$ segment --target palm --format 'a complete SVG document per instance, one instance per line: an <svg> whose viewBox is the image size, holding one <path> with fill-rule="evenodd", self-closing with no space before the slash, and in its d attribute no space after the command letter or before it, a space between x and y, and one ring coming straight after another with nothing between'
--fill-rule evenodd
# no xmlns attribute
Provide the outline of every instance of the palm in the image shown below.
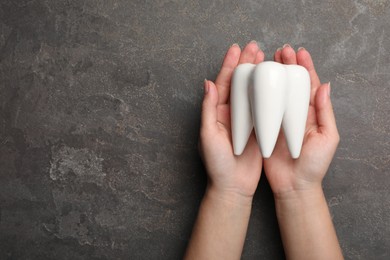
<svg viewBox="0 0 390 260"><path fill-rule="evenodd" d="M260 177L262 164L262 158L260 154L254 134L251 135L248 141L247 148L242 156L236 156L233 154L233 150L231 138L230 111L230 104L218 105L218 124L220 135L215 140L215 147L221 147L221 153L219 158L227 159L220 162L221 165L225 164L229 170L220 174L231 175L232 184L236 184L238 189L252 193L255 191Z"/></svg>
<svg viewBox="0 0 390 260"><path fill-rule="evenodd" d="M312 169L308 169L306 165L312 165L307 161L312 160L316 160L317 155L312 152L316 151L317 147L322 147L317 143L319 142L318 135L318 129L315 124L316 118L314 111L314 107L310 105L308 117L308 121L305 133L301 154L299 159L292 159L287 146L283 132L281 132L273 154L269 159L264 159L264 164L265 172L271 174L267 174L267 178L271 186L276 188L276 190L285 190L294 185L296 181L309 181L312 177L316 177L310 174Z"/></svg>

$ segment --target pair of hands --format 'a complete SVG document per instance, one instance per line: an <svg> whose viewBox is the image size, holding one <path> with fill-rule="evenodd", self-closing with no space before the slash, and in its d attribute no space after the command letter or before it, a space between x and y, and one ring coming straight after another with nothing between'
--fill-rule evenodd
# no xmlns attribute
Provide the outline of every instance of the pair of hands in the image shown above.
<svg viewBox="0 0 390 260"><path fill-rule="evenodd" d="M263 165L268 180L275 196L282 199L295 191L304 191L321 188L321 183L332 159L339 141L339 136L330 99L330 83L321 84L315 69L309 52L302 48L296 52L289 45L285 45L274 53L274 61L286 64L299 64L308 70L311 81L311 93L309 110L302 150L299 159L291 159L282 130L279 137L271 158L263 159L257 144L254 132L253 131L242 155L236 157L233 152L231 134L229 98L231 78L235 68L240 64L245 63L258 64L264 60L264 54L259 48L256 42L252 41L241 51L239 45L233 44L226 54L220 71L215 82L205 80L205 94L202 106L202 117L200 133L200 145L201 155L205 164L209 179L208 189L221 194L238 197L242 199L251 201L258 185Z"/></svg>

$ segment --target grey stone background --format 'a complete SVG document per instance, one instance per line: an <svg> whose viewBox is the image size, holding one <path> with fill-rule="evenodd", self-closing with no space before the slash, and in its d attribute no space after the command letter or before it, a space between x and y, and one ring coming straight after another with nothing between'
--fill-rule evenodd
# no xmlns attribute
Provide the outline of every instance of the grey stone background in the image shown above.
<svg viewBox="0 0 390 260"><path fill-rule="evenodd" d="M332 98L342 139L336 155L323 184L343 251L347 259L390 259L390 41L390 0L320 1L221 1L188 1L166 0L156 1L54 0L0 0L0 259L180 259L183 255L206 183L205 173L197 152L197 141L203 78L215 79L225 52L234 41L243 46L252 39L259 42L269 61L276 49L288 42L294 47L304 46L311 52L322 82L332 82ZM243 259L284 259L270 188L263 176L255 199Z"/></svg>

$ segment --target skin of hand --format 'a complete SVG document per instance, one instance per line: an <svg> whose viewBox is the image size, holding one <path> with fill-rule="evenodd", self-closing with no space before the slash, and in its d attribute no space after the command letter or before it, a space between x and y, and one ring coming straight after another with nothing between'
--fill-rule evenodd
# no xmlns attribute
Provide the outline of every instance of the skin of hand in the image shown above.
<svg viewBox="0 0 390 260"><path fill-rule="evenodd" d="M208 183L206 192L201 203L198 215L184 259L240 259L244 243L251 210L252 200L260 178L262 166L262 158L253 132L241 157L235 156L233 152L230 128L230 108L229 101L231 77L238 64L245 63L252 63L256 64L262 62L264 58L264 54L259 48L256 42L252 41L241 51L239 46L235 44L230 47L226 54L219 74L215 82L205 80L205 93L202 108L202 115L199 147L202 158L208 174Z"/></svg>
<svg viewBox="0 0 390 260"><path fill-rule="evenodd" d="M274 56L275 61L285 64L299 64L308 70L311 81L311 93L309 110L304 140L300 157L296 159L291 159L282 130L272 155L269 159L264 159L264 170L274 194L276 212L282 239L287 259L343 259L342 253L337 238L321 184L338 145L339 137L330 97L330 84L321 84L316 72L309 52L302 48L296 53L289 45L285 45L282 49L278 49Z"/></svg>
<svg viewBox="0 0 390 260"><path fill-rule="evenodd" d="M220 72L216 80L215 84L211 81L205 81L205 93L202 109L202 117L200 133L200 153L203 160L209 177L208 188L221 192L234 193L245 197L252 198L255 192L261 174L262 164L262 159L253 131L250 137L246 148L241 156L234 156L231 135L229 95L230 97L230 85L233 72L237 65L244 63L249 63L258 64L264 60L264 54L258 47L257 43L252 41L245 48L241 53L240 48L234 44L228 51L226 55Z"/></svg>

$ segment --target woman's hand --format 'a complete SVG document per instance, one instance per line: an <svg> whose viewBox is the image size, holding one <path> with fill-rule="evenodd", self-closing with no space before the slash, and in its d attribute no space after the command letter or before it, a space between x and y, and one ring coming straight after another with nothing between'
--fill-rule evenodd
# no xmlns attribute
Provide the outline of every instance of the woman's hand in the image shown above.
<svg viewBox="0 0 390 260"><path fill-rule="evenodd" d="M283 133L280 134L274 151L270 158L264 160L265 173L275 196L275 207L282 239L287 259L343 259L341 251L322 189L321 183L332 159L339 141L339 136L336 125L329 93L330 89L329 84L321 84L315 70L309 53L304 49L299 49L297 54L290 46L286 45L275 53L275 61L287 64L296 64L304 66L309 72L311 81L311 94L309 111L304 139L301 154L298 159L292 159L289 153Z"/></svg>
<svg viewBox="0 0 390 260"><path fill-rule="evenodd" d="M321 183L331 162L339 141L339 136L336 124L330 97L330 83L321 84L316 72L309 52L302 48L299 49L297 53L289 46L285 44L284 48L277 50L274 57L275 61L285 64L297 64L306 68L310 74L311 84L311 93L309 110L304 139L300 157L297 159L291 159L283 133L281 132L273 153L269 159L264 159L264 170L271 187L276 197L295 191L306 190L321 187Z"/></svg>
<svg viewBox="0 0 390 260"><path fill-rule="evenodd" d="M202 118L200 134L200 151L209 177L208 186L200 207L198 215L186 253L185 259L240 259L250 216L253 196L257 187L260 178L262 166L262 158L253 133L244 152L241 156L234 156L230 128L230 110L229 99L231 79L234 69L241 63L258 63L263 61L264 55L255 42L251 42L241 51L238 45L233 45L227 52L220 72L215 83L205 80L205 94L202 109Z"/></svg>
<svg viewBox="0 0 390 260"><path fill-rule="evenodd" d="M252 41L241 51L238 45L232 45L226 55L220 72L216 79L215 84L211 81L205 81L205 93L202 108L202 119L200 133L200 152L202 157L209 177L208 190L212 190L216 193L222 196L228 196L232 195L252 199L258 184L260 178L262 166L262 158L253 132L250 137L247 145L242 155L236 157L233 152L231 133L229 96L231 80L234 69L240 64L245 63L251 63L256 64L264 61L264 54L258 47L257 43Z"/></svg>

